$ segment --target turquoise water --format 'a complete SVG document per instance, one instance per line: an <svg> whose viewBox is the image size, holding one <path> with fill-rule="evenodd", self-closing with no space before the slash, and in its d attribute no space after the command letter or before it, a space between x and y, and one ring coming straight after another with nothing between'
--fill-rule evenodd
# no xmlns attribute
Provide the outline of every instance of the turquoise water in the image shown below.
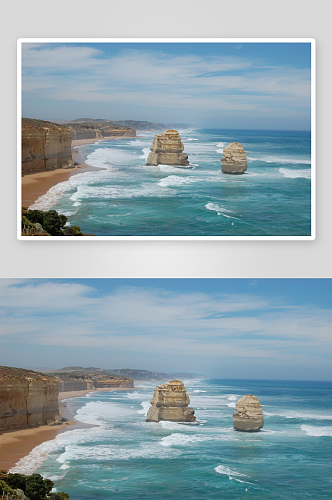
<svg viewBox="0 0 332 500"><path fill-rule="evenodd" d="M198 425L167 422L145 423L145 415L156 384L140 384L140 388L133 391L94 393L67 401L68 408L80 420L98 427L68 431L57 436L55 440L40 445L20 465L34 465L38 472L54 480L57 490L68 491L71 500L106 499L126 500L139 498L172 500L180 498L188 500L217 499L258 499L271 500L297 498L331 498L332 476L331 450L332 428L332 382L310 382L218 380L203 379L184 381L198 420ZM232 416L236 402L243 394L256 394L263 407L265 427L259 433L242 433L232 430Z"/></svg>
<svg viewBox="0 0 332 500"><path fill-rule="evenodd" d="M87 233L92 233L98 236L311 236L311 140L309 132L279 131L198 129L179 130L190 162L190 168L180 168L164 165L146 167L146 161L155 133L140 133L140 137L100 142L79 147L80 154L89 165L101 167L106 170L78 174L53 188L35 204L33 208L48 209L52 207L68 216L70 225L77 224ZM237 176L222 174L220 164L223 148L231 142L240 142L247 152L248 169L245 174Z"/></svg>

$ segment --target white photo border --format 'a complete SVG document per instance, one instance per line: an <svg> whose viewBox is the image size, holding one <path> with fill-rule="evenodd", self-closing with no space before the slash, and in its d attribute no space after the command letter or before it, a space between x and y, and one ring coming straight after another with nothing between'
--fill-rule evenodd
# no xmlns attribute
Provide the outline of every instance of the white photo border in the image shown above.
<svg viewBox="0 0 332 500"><path fill-rule="evenodd" d="M158 241L195 241L199 240L204 241L212 240L216 241L247 241L254 240L269 241L274 240L287 241L312 241L316 239L316 40L312 38L19 38L17 42L17 239L21 241L32 240L40 240L44 241L57 240L63 241L68 240L72 241L103 240L114 241L118 240L127 241L146 241L151 240ZM310 43L311 47L311 234L307 236L110 236L51 236L47 237L21 236L21 199L22 195L21 168L22 100L22 47L23 43Z"/></svg>

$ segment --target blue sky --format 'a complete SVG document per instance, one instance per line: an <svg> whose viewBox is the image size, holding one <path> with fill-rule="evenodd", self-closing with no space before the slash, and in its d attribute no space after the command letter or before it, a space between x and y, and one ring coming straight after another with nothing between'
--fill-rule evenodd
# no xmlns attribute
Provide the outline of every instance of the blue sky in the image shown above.
<svg viewBox="0 0 332 500"><path fill-rule="evenodd" d="M101 118L113 120L143 120L164 123L178 122L191 124L206 128L236 128L296 130L310 130L310 43L189 43L22 43L22 114L26 117L53 120L69 120L82 117Z"/></svg>
<svg viewBox="0 0 332 500"><path fill-rule="evenodd" d="M0 279L1 346L0 364L28 368L52 369L70 365L142 369L167 372L189 371L217 378L245 378L311 380L332 380L331 358L332 354L332 279L22 279Z"/></svg>

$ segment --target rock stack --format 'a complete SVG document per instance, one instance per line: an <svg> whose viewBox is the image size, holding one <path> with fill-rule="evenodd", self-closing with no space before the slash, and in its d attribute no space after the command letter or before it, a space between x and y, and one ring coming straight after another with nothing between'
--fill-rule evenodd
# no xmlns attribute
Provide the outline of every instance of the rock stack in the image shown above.
<svg viewBox="0 0 332 500"><path fill-rule="evenodd" d="M245 151L240 143L231 143L225 147L223 151L224 158L221 159L221 168L222 172L229 174L240 174L244 173L247 169L247 160Z"/></svg>
<svg viewBox="0 0 332 500"><path fill-rule="evenodd" d="M174 380L156 387L151 402L150 400L151 406L148 411L146 421L149 422L159 422L160 420L164 420L180 422L194 422L196 419L193 408L189 408L190 400L183 383L177 380Z"/></svg>
<svg viewBox="0 0 332 500"><path fill-rule="evenodd" d="M259 402L256 396L252 395L245 395L239 399L235 407L236 411L233 415L233 426L235 430L246 432L254 432L258 431L263 428L264 422L263 418L262 407Z"/></svg>
<svg viewBox="0 0 332 500"><path fill-rule="evenodd" d="M151 152L148 157L147 161L147 165L152 165L156 166L159 164L181 166L185 166L189 165L188 156L187 154L183 153L184 147L179 134L176 130L169 130L163 133L159 134L154 137L152 147L150 148Z"/></svg>

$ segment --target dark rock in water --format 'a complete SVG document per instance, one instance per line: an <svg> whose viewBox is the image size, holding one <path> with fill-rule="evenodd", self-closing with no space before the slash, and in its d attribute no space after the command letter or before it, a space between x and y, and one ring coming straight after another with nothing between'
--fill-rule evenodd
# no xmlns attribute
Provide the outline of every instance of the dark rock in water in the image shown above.
<svg viewBox="0 0 332 500"><path fill-rule="evenodd" d="M230 174L240 174L244 173L247 169L247 160L245 151L240 143L231 143L225 147L223 151L224 158L221 159L221 168L222 172Z"/></svg>
<svg viewBox="0 0 332 500"><path fill-rule="evenodd" d="M187 154L183 153L184 147L179 134L176 130L169 130L163 133L157 134L154 138L150 153L147 160L147 165L156 165L161 164L179 166L185 166L189 165L188 156Z"/></svg>
<svg viewBox="0 0 332 500"><path fill-rule="evenodd" d="M263 428L264 422L263 418L262 407L259 402L256 396L252 395L245 395L239 399L235 407L236 411L233 415L233 426L235 430L246 432L256 432Z"/></svg>
<svg viewBox="0 0 332 500"><path fill-rule="evenodd" d="M182 422L194 422L196 419L193 408L189 408L190 400L183 383L177 380L174 380L156 387L151 402L150 400L151 406L148 411L146 421L159 422L160 420L164 420Z"/></svg>

